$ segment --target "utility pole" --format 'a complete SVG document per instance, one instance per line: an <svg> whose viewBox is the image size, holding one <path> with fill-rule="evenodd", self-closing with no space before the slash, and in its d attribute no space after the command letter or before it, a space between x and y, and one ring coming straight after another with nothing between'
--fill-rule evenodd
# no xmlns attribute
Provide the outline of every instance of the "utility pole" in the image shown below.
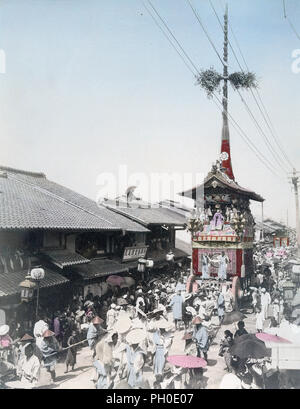
<svg viewBox="0 0 300 409"><path fill-rule="evenodd" d="M299 208L299 197L298 192L299 178L298 174L300 173L299 171L298 173L294 167L292 175L290 179L294 189L295 197L296 217L296 238L298 250L298 255L300 255L300 227Z"/></svg>

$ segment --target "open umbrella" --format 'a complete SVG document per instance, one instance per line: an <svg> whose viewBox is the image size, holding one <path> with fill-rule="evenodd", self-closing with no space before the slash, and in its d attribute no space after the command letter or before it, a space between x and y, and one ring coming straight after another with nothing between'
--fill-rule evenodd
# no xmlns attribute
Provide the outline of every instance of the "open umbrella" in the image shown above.
<svg viewBox="0 0 300 409"><path fill-rule="evenodd" d="M106 281L109 285L114 286L121 286L119 285L124 284L124 278L120 276L116 275L112 275L108 277Z"/></svg>
<svg viewBox="0 0 300 409"><path fill-rule="evenodd" d="M129 287L131 287L135 285L135 280L131 277L125 276L127 277L123 277L124 283L123 285Z"/></svg>
<svg viewBox="0 0 300 409"><path fill-rule="evenodd" d="M270 355L270 351L266 347L264 342L259 340L254 334L246 334L235 338L234 343L229 350L230 354L237 356L242 359L245 358L251 358L260 359Z"/></svg>
<svg viewBox="0 0 300 409"><path fill-rule="evenodd" d="M257 333L255 334L258 339L265 342L283 343L290 343L292 342L288 340L279 336L271 334L265 333Z"/></svg>
<svg viewBox="0 0 300 409"><path fill-rule="evenodd" d="M207 363L203 358L199 358L194 356L184 355L175 355L167 357L167 361L174 365L184 368L204 368L207 364Z"/></svg>
<svg viewBox="0 0 300 409"><path fill-rule="evenodd" d="M237 322L246 318L246 316L240 312L238 311L231 311L233 312L225 313L224 318L222 322L222 325L229 325L235 322Z"/></svg>

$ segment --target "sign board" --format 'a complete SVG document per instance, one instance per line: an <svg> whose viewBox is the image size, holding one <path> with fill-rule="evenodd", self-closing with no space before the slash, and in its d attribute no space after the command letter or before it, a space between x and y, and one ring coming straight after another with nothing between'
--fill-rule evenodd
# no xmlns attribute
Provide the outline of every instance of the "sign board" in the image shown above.
<svg viewBox="0 0 300 409"><path fill-rule="evenodd" d="M130 261L137 260L140 258L145 258L147 252L148 246L137 246L135 247L126 247L124 250L123 257L122 261Z"/></svg>
<svg viewBox="0 0 300 409"><path fill-rule="evenodd" d="M279 344L281 345L279 347L277 343L276 347L272 346L272 367L274 368L290 370L300 370L300 345Z"/></svg>
<svg viewBox="0 0 300 409"><path fill-rule="evenodd" d="M293 265L292 272L298 274L300 274L300 265Z"/></svg>

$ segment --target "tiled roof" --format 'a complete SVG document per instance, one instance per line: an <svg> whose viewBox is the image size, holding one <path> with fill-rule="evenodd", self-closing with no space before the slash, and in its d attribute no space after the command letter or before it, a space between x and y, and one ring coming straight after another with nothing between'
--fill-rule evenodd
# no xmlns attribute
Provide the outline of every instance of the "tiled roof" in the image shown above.
<svg viewBox="0 0 300 409"><path fill-rule="evenodd" d="M89 280L101 277L104 277L112 274L116 274L124 272L128 272L128 266L112 260L106 259L96 259L85 265L77 266L73 266L71 269L72 272L75 272L81 276L85 280Z"/></svg>
<svg viewBox="0 0 300 409"><path fill-rule="evenodd" d="M112 207L108 207L116 212L144 225L148 226L152 224L165 225L184 226L187 222L185 217L177 212L167 208L159 207L152 207L138 208L134 207L132 208L118 207L114 208Z"/></svg>
<svg viewBox="0 0 300 409"><path fill-rule="evenodd" d="M12 295L17 294L21 292L19 285L25 278L27 274L27 270L22 271L7 273L0 273L0 297ZM43 280L40 281L40 288L46 288L68 283L69 280L58 273L44 267L45 272L45 276Z"/></svg>
<svg viewBox="0 0 300 409"><path fill-rule="evenodd" d="M213 173L209 172L208 176L205 178L204 183L194 187L193 188L183 192L181 192L178 194L184 196L187 198L193 198L198 197L200 198L203 192L203 184L205 192L210 186L212 180L218 181L220 185L233 191L237 193L245 196L255 201L262 202L264 201L264 198L252 191L241 186L234 180L230 179L227 175L220 171Z"/></svg>
<svg viewBox="0 0 300 409"><path fill-rule="evenodd" d="M63 268L69 266L88 263L90 260L84 257L77 253L73 253L69 251L65 250L50 250L48 251L43 251L42 254L49 258L51 262L61 268Z"/></svg>
<svg viewBox="0 0 300 409"><path fill-rule="evenodd" d="M67 188L50 181L41 173L35 173L16 170L10 168L0 167L0 229L49 229L72 230L90 230L94 231L103 230L123 230L135 232L144 232L148 231L145 227L117 214L102 206L99 207L96 202Z"/></svg>

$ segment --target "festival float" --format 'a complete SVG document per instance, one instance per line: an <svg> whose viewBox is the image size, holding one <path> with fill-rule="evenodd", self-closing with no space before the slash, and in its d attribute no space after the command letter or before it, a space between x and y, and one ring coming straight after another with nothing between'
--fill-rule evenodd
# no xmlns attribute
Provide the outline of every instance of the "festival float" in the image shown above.
<svg viewBox="0 0 300 409"><path fill-rule="evenodd" d="M234 176L231 160L229 127L228 122L228 81L235 90L257 87L254 73L237 72L228 75L228 18L227 10L224 19L224 64L223 75L219 74L212 68L206 71L202 71L198 78L199 85L207 92L208 96L215 96L215 92L219 90L221 82L223 82L222 116L223 120L220 157L216 161L202 184L180 194L186 198L194 199L195 206L188 223L188 228L192 236L192 269L194 274L203 278L218 277L224 280L236 277L250 279L253 272L254 219L251 213L250 206L250 200L263 203L264 199L258 194L239 185ZM239 291L237 283L235 291Z"/></svg>

